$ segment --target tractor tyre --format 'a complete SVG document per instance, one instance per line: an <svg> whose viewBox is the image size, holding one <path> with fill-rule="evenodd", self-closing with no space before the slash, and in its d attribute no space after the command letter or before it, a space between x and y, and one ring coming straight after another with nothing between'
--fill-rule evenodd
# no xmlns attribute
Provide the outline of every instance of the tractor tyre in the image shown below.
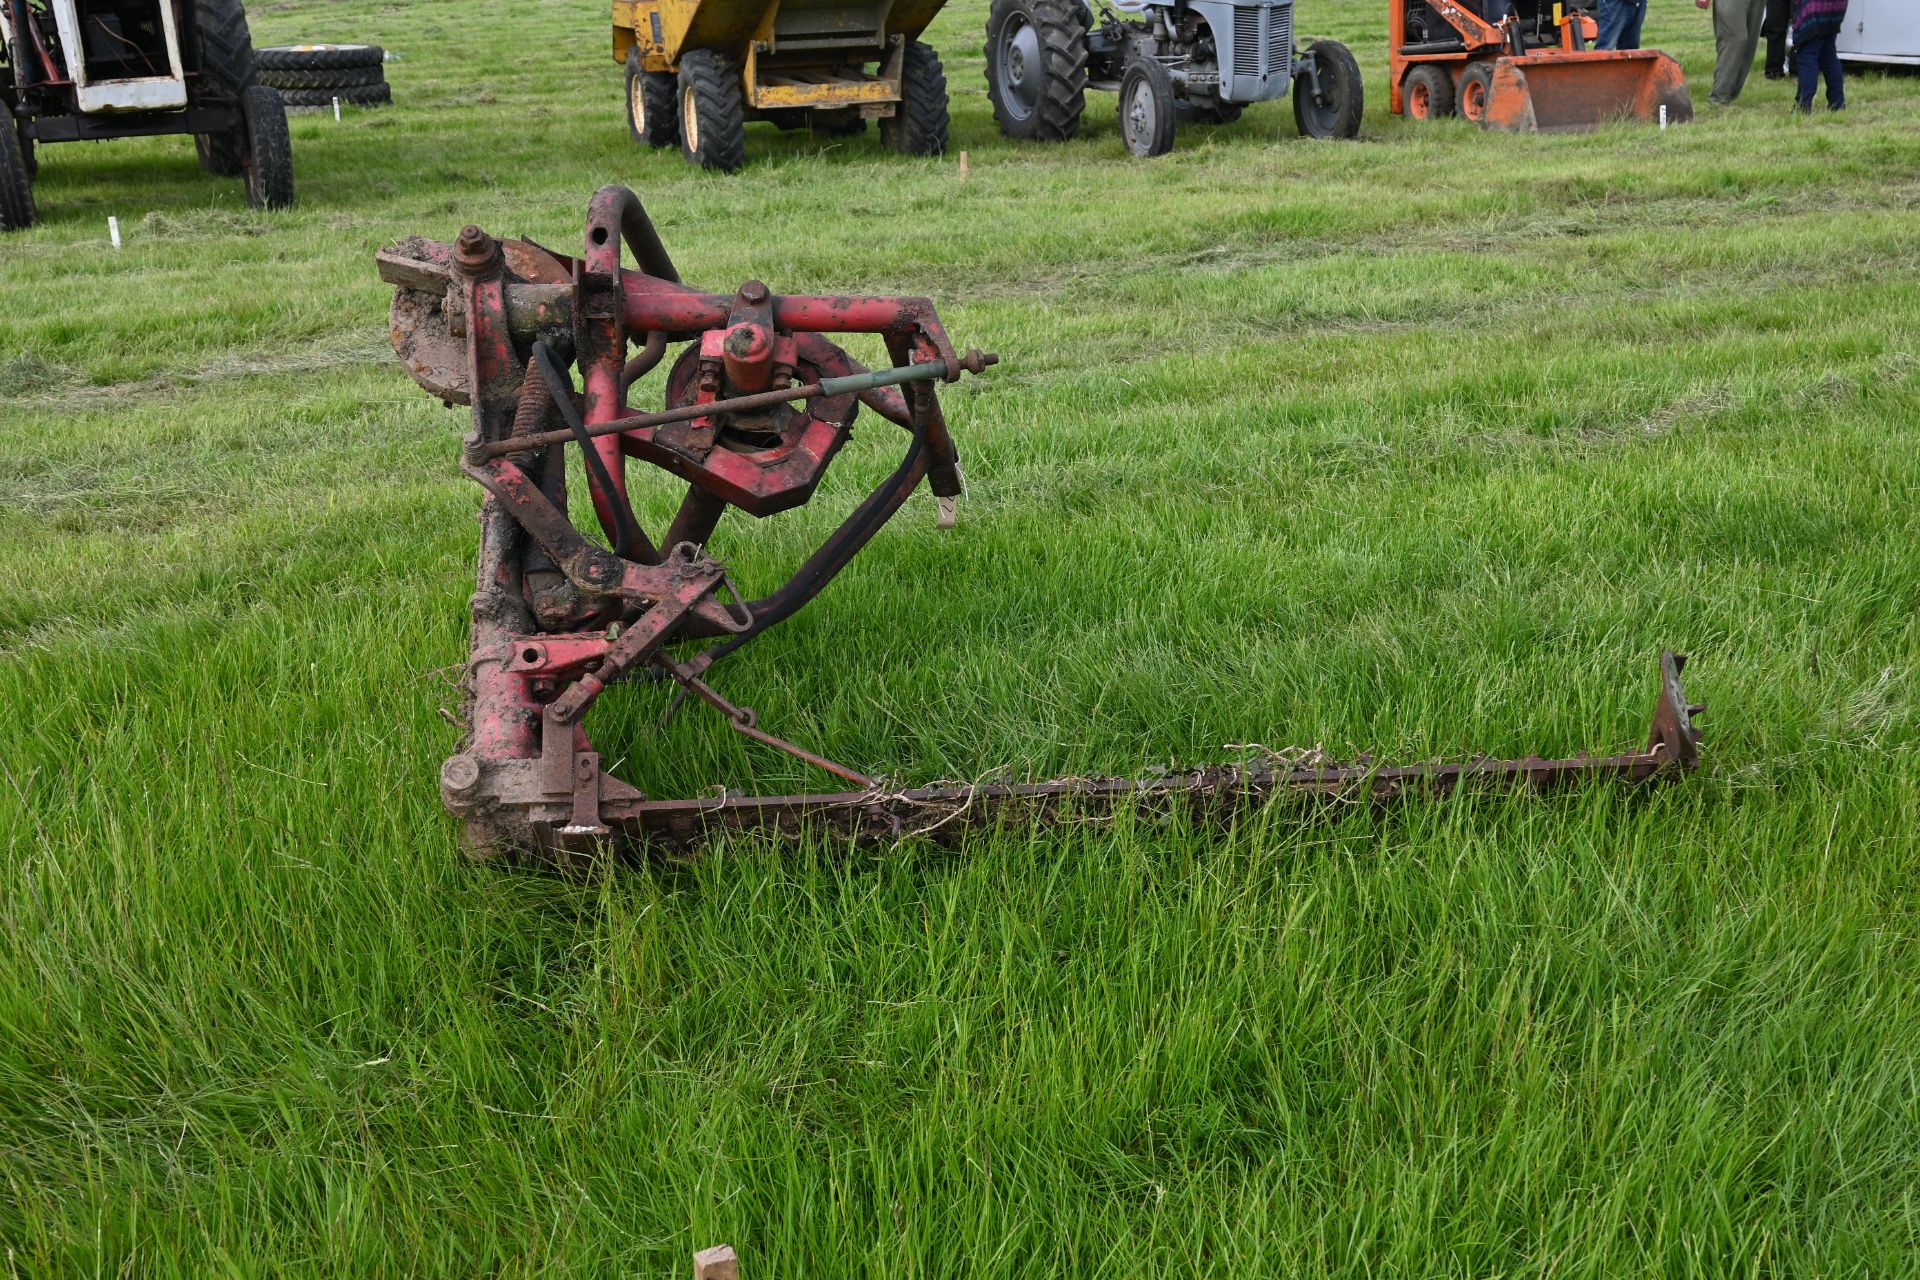
<svg viewBox="0 0 1920 1280"><path fill-rule="evenodd" d="M389 105L392 100L391 85L384 83L353 88L311 89L292 89L274 90L286 107L323 109L329 107L336 98L344 105L373 106Z"/></svg>
<svg viewBox="0 0 1920 1280"><path fill-rule="evenodd" d="M1456 105L1456 90L1450 73L1443 66L1428 63L1415 66L1408 74L1402 86L1403 114L1410 120L1429 121L1447 118L1454 114Z"/></svg>
<svg viewBox="0 0 1920 1280"><path fill-rule="evenodd" d="M196 0L194 14L202 74L206 82L222 96L237 101L248 88L258 83L257 58L252 44L244 4L239 0ZM203 170L216 176L239 177L244 170L245 129L237 128L226 132L195 135L196 152Z"/></svg>
<svg viewBox="0 0 1920 1280"><path fill-rule="evenodd" d="M26 156L17 130L0 122L0 231L22 230L33 225L36 217Z"/></svg>
<svg viewBox="0 0 1920 1280"><path fill-rule="evenodd" d="M919 41L909 41L904 45L901 75L901 97L894 116L881 119L880 128L882 141L890 148L904 155L927 157L943 155L949 139L949 105L947 85L940 59L931 46Z"/></svg>
<svg viewBox="0 0 1920 1280"><path fill-rule="evenodd" d="M295 197L290 135L284 106L278 94L269 87L256 85L246 90L242 98L247 137L246 189L249 206L258 209L280 210L292 208Z"/></svg>
<svg viewBox="0 0 1920 1280"><path fill-rule="evenodd" d="M1314 75L1298 74L1293 84L1293 106L1296 123L1300 136L1321 139L1350 139L1358 135L1364 108L1364 91L1360 68L1347 46L1337 41L1319 40L1310 45L1306 53L1318 75L1319 93L1314 92Z"/></svg>
<svg viewBox="0 0 1920 1280"><path fill-rule="evenodd" d="M1494 63L1488 59L1471 63L1463 73L1458 86L1458 112L1461 117L1477 125L1485 125L1495 71Z"/></svg>
<svg viewBox="0 0 1920 1280"><path fill-rule="evenodd" d="M279 90L336 89L357 89L385 83L384 68L377 66L333 71L297 70L274 71L269 70L260 72L260 82Z"/></svg>
<svg viewBox="0 0 1920 1280"><path fill-rule="evenodd" d="M745 110L740 71L732 60L710 50L694 50L682 55L679 76L679 136L684 159L700 168L733 173L744 165Z"/></svg>
<svg viewBox="0 0 1920 1280"><path fill-rule="evenodd" d="M1168 71L1159 61L1137 57L1129 60L1123 73L1119 95L1119 121L1122 138L1127 150L1136 157L1147 158L1164 154L1171 150L1174 142L1177 118L1174 88Z"/></svg>
<svg viewBox="0 0 1920 1280"><path fill-rule="evenodd" d="M1090 23L1088 10L1077 0L994 0L987 25L986 72L994 116L1004 136L1025 140L1063 141L1076 136L1084 109Z"/></svg>
<svg viewBox="0 0 1920 1280"><path fill-rule="evenodd" d="M24 121L16 134L24 163L24 168L30 182L38 179L39 165L35 140L26 136Z"/></svg>
<svg viewBox="0 0 1920 1280"><path fill-rule="evenodd" d="M651 72L643 69L637 46L629 51L626 66L627 103L631 138L637 144L658 148L674 145L679 139L675 77L669 72Z"/></svg>
<svg viewBox="0 0 1920 1280"><path fill-rule="evenodd" d="M310 71L340 72L352 69L383 66L385 52L380 46L351 44L347 45L316 44L303 46L277 46L257 50L257 64L262 71L275 72Z"/></svg>

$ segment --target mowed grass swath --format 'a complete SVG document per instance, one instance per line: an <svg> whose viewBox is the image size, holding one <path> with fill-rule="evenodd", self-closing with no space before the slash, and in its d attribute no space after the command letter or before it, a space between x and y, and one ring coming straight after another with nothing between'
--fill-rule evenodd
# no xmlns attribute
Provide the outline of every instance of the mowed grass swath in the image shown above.
<svg viewBox="0 0 1920 1280"><path fill-rule="evenodd" d="M258 216L175 141L48 149L36 194L45 223L0 249L0 1152L0 1235L18 1274L671 1273L721 1239L759 1276L1121 1274L1884 1275L1908 1272L1916 1243L1916 889L1920 342L1920 80L1858 76L1844 117L1796 120L1774 84L1685 128L1515 139L1385 118L1383 5L1316 0L1299 28L1353 45L1374 101L1356 144L1299 144L1283 106L1186 132L1171 156L1130 163L1100 99L1079 143L1027 148L996 138L979 73L983 4L962 0L931 28L953 84L956 164L762 130L745 172L722 180L629 145L600 10L351 3L255 8L257 40L368 39L396 50L394 111L296 118L297 210ZM591 190L613 180L641 191L686 279L716 288L929 293L958 342L999 350L1005 363L948 399L971 485L956 531L936 532L930 498L891 525L814 606L727 664L725 691L784 735L898 780L1141 772L1252 742L1405 758L1626 746L1642 731L1659 647L1692 653L1689 690L1709 704L1707 768L1673 789L1458 801L1202 833L1134 823L986 835L958 848L729 845L692 868L633 867L587 883L467 866L434 792L464 640L477 492L454 466L464 418L421 395L391 359L372 252L405 233L448 238L466 221L569 247ZM809 786L808 775L692 711L656 731L657 689L594 712L610 765L654 795ZM892 438L858 435L803 513L725 527L715 545L751 590L771 586L896 459ZM1649 31L1701 83L1712 57L1704 18L1659 8ZM659 528L677 495L651 486L639 514Z"/></svg>

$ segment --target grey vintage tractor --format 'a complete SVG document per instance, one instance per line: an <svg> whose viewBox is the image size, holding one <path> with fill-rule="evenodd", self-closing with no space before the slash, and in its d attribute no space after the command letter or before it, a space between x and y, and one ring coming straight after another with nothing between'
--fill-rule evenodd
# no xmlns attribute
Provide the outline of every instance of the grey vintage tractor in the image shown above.
<svg viewBox="0 0 1920 1280"><path fill-rule="evenodd" d="M1278 98L1292 89L1295 121L1303 137L1352 138L1358 131L1365 101L1359 68L1348 47L1334 40L1316 40L1302 49L1295 44L1292 0L1123 0L1095 14L1085 0L996 0L990 12L985 49L990 98L1002 133L1014 138L1061 142L1078 133L1087 88L1119 92L1119 125L1127 150L1139 157L1170 151L1179 119L1230 124L1246 105Z"/></svg>
<svg viewBox="0 0 1920 1280"><path fill-rule="evenodd" d="M284 105L274 90L259 83L244 7L240 0L0 0L0 103L9 118L0 124L0 230L20 230L36 220L31 184L37 172L36 146L45 143L173 134L193 134L203 168L216 175L244 177L249 203L257 208L289 208L294 198L291 146Z"/></svg>

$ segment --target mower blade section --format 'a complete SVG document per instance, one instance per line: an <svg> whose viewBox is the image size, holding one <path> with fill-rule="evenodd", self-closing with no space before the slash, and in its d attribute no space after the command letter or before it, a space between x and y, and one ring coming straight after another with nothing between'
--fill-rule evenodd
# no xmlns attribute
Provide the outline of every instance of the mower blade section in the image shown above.
<svg viewBox="0 0 1920 1280"><path fill-rule="evenodd" d="M893 842L916 835L946 840L981 827L1038 823L1061 817L1085 819L1127 811L1163 817L1182 812L1191 822L1216 823L1287 800L1307 806L1388 802L1409 794L1444 795L1466 786L1546 790L1583 782L1616 781L1632 786L1678 776L1699 765L1699 736L1691 721L1703 708L1687 703L1680 679L1684 655L1662 653L1660 690L1647 749L1604 757L1494 759L1406 766L1347 765L1292 768L1220 766L1147 779L1087 778L1018 784L1000 783L769 797L735 796L679 800L642 800L606 806L604 820L637 846L685 855L719 834L759 832L794 837L809 829L854 841Z"/></svg>

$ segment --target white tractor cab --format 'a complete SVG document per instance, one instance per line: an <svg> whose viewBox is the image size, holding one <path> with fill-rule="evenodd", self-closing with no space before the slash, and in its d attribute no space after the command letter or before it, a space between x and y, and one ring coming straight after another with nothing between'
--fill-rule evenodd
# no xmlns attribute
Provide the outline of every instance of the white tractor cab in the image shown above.
<svg viewBox="0 0 1920 1280"><path fill-rule="evenodd" d="M256 208L287 209L294 201L291 147L284 107L274 90L259 84L242 0L0 0L0 99L9 119L0 125L0 230L19 230L36 221L30 184L37 173L37 144L168 134L194 134L201 165L212 174L244 177L249 204Z"/></svg>

